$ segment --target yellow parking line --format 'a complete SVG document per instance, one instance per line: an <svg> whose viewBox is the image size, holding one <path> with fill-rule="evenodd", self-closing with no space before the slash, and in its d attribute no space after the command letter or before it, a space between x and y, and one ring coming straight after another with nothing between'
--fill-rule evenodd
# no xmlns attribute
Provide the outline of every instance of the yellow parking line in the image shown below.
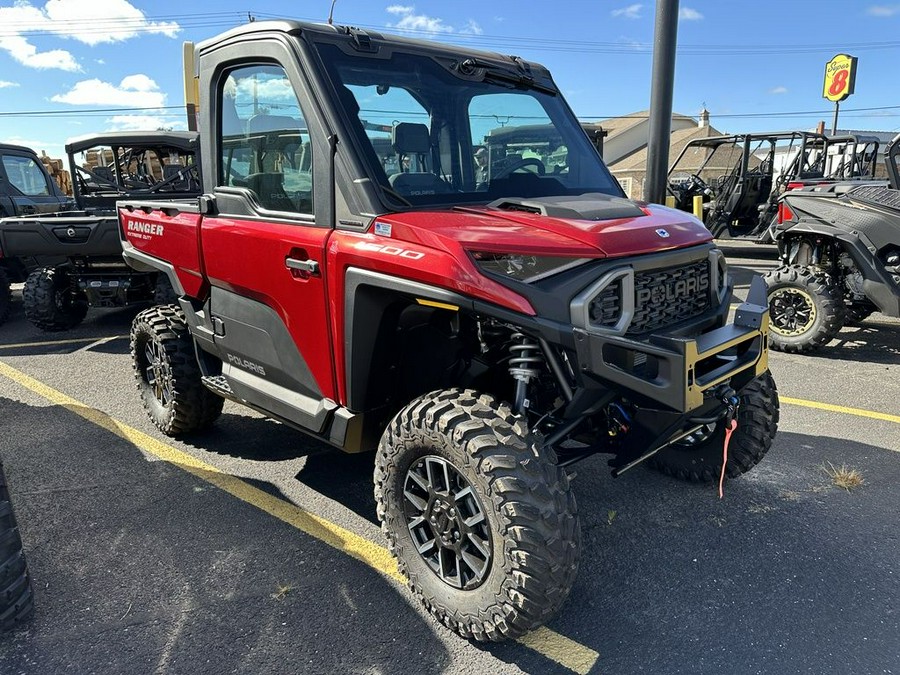
<svg viewBox="0 0 900 675"><path fill-rule="evenodd" d="M105 341L106 342L117 339L128 338L128 335L117 335L119 336L104 337L76 338L59 340L43 341L25 343L9 344L0 344L0 349L11 350L9 349L28 348L50 346L69 345Z"/></svg>
<svg viewBox="0 0 900 675"><path fill-rule="evenodd" d="M842 406L802 399L780 396L780 401L784 403L834 412L876 419L900 424L900 416L862 409Z"/></svg>
<svg viewBox="0 0 900 675"><path fill-rule="evenodd" d="M387 549L291 503L273 496L232 475L224 473L215 467L127 425L56 390L0 361L0 373L21 386L70 411L125 440L145 452L174 465L310 535L364 563L398 583L405 584L406 580L400 573L394 559ZM587 675L600 657L596 651L543 627L517 640L522 644L580 675Z"/></svg>

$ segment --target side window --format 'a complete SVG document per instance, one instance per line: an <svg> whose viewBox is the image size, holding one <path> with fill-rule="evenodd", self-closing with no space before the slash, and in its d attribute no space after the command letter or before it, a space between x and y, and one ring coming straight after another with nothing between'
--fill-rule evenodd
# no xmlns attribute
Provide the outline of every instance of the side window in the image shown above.
<svg viewBox="0 0 900 675"><path fill-rule="evenodd" d="M221 161L218 185L241 187L251 190L262 207L271 210L313 215L312 152L309 132L296 95L284 70L278 65L254 65L232 70L224 80L220 96Z"/></svg>
<svg viewBox="0 0 900 675"><path fill-rule="evenodd" d="M32 158L12 155L4 155L2 159L5 170L10 183L23 194L29 196L50 196L50 191L46 176L36 162Z"/></svg>

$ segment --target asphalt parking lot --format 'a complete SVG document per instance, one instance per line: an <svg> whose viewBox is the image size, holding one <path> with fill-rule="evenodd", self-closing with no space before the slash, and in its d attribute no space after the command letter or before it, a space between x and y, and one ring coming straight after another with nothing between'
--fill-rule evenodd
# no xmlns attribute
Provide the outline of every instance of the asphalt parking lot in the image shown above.
<svg viewBox="0 0 900 675"><path fill-rule="evenodd" d="M146 419L134 387L126 337L135 309L92 311L83 325L65 334L43 334L25 321L18 302L12 320L0 328L0 444L36 590L36 616L24 630L0 637L0 673L520 673L900 673L900 527L900 322L876 314L811 357L772 353L771 365L782 399L780 432L770 453L754 471L728 484L720 502L713 487L683 484L641 468L613 480L601 455L577 465L574 483L584 537L581 572L569 602L545 630L520 642L481 646L457 638L428 617L398 581L377 525L371 485L372 457L341 454L231 403L213 430L182 443L162 437ZM771 248L725 245L741 297L752 273L774 266ZM866 482L850 492L834 486L826 467L856 468Z"/></svg>

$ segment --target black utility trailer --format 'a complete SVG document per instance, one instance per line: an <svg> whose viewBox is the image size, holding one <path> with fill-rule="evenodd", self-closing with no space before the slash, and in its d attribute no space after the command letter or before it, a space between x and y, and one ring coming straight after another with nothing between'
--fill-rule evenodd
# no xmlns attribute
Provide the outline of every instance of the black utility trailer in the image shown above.
<svg viewBox="0 0 900 675"><path fill-rule="evenodd" d="M77 209L56 214L0 219L0 248L5 256L17 258L33 271L27 277L23 294L26 316L39 328L51 331L66 330L80 323L89 307L116 307L139 301L166 300L171 292L167 280L154 273L136 272L123 263L115 206L118 199L167 200L196 197L201 191L196 132L118 132L92 135L71 140L66 145Z"/></svg>

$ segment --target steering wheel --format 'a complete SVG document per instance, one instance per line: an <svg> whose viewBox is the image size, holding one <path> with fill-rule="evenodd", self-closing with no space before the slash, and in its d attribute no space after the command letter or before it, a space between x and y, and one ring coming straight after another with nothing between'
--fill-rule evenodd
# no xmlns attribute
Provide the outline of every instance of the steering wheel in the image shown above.
<svg viewBox="0 0 900 675"><path fill-rule="evenodd" d="M545 166L538 158L522 158L505 167L501 168L499 172L492 177L492 179L496 179L503 178L514 172L527 166L536 166L538 175L546 175L546 170Z"/></svg>

